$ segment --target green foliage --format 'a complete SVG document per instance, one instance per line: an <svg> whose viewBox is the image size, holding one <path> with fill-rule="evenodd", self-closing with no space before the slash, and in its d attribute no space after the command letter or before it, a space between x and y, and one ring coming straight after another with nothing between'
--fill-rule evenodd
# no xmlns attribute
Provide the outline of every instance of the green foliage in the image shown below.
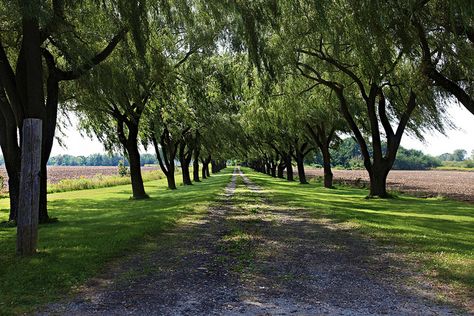
<svg viewBox="0 0 474 316"><path fill-rule="evenodd" d="M361 170L365 168L364 166L364 162L362 158L360 157L354 157L349 160L348 168L354 170Z"/></svg>
<svg viewBox="0 0 474 316"><path fill-rule="evenodd" d="M0 256L2 264L0 266L0 310L2 314L23 314L42 304L63 298L74 288L101 271L112 261L125 256L131 252L153 244L159 244L160 233L175 224L178 219L188 215L205 214L209 205L217 196L230 179L230 171L228 170L212 176L204 182L181 188L177 191L166 190L166 183L164 179L147 183L147 191L151 193L151 199L141 200L129 200L130 192L129 186L121 186L110 188L54 194L50 196L50 214L61 219L58 223L42 226L40 230L41 241L38 255L32 258L22 258L15 256L15 241L16 229L12 227L0 227ZM0 200L0 222L8 218L7 208L8 200Z"/></svg>
<svg viewBox="0 0 474 316"><path fill-rule="evenodd" d="M335 166L341 166L345 168L351 168L351 160L358 165L362 159L362 155L360 150L360 146L357 143L353 138L348 137L348 138L343 139L338 145L331 149L332 164ZM322 158L320 162L322 164Z"/></svg>
<svg viewBox="0 0 474 316"><path fill-rule="evenodd" d="M125 165L124 160L120 160L118 164L118 172L119 176L124 177L128 176L129 174L129 170Z"/></svg>
<svg viewBox="0 0 474 316"><path fill-rule="evenodd" d="M127 166L129 165L128 160L121 155L113 154L94 154L87 156L74 156L66 154L64 155L59 155L51 157L48 162L48 165L55 166L117 166L121 160L124 160L124 165ZM155 156L151 154L140 154L140 161L142 166L147 165L158 164Z"/></svg>
<svg viewBox="0 0 474 316"><path fill-rule="evenodd" d="M441 166L439 166L439 169L450 170L474 170L474 150L469 160L467 156L467 151L462 149L458 149L451 153L445 153L439 156L438 155L438 159L442 161Z"/></svg>
<svg viewBox="0 0 474 316"><path fill-rule="evenodd" d="M413 149L406 149L400 146L392 169L407 170L422 170L434 168L441 166L442 163L439 158L424 154L423 152ZM359 146L357 142L351 138L346 138L331 149L332 165L342 167L348 169L364 169L363 161ZM322 158L317 154L313 160L320 165L322 162Z"/></svg>
<svg viewBox="0 0 474 316"><path fill-rule="evenodd" d="M408 170L421 170L435 168L440 166L441 162L438 158L428 155L423 154L421 151L412 149L406 149L401 147L397 153L397 157L393 166L393 169Z"/></svg>
<svg viewBox="0 0 474 316"><path fill-rule="evenodd" d="M441 165L438 169L449 170L474 170L474 160L465 160L463 161L443 161Z"/></svg>
<svg viewBox="0 0 474 316"><path fill-rule="evenodd" d="M467 157L467 151L463 149L457 149L452 153L445 153L437 157L441 160L444 161L454 161L459 162L464 161Z"/></svg>

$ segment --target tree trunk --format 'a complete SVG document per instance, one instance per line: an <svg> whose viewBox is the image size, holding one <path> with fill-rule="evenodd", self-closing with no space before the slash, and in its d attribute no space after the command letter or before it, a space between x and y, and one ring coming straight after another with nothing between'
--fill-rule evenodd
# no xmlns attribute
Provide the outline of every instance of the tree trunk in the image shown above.
<svg viewBox="0 0 474 316"><path fill-rule="evenodd" d="M307 180L306 179L304 167L304 156L300 153L298 151L297 156L297 161L298 175L300 184L308 184Z"/></svg>
<svg viewBox="0 0 474 316"><path fill-rule="evenodd" d="M331 167L330 154L329 149L327 146L323 146L321 149L322 154L323 158L324 180L324 187L329 188L333 188L333 175Z"/></svg>
<svg viewBox="0 0 474 316"><path fill-rule="evenodd" d="M294 181L294 178L293 169L291 156L288 156L285 163L287 172L287 180L290 181Z"/></svg>
<svg viewBox="0 0 474 316"><path fill-rule="evenodd" d="M329 148L331 142L334 136L335 132L335 128L333 128L327 133L324 127L324 124L316 125L315 129L308 124L307 123L307 128L310 133L313 140L320 150L322 154L323 158L324 182L324 187L329 188L333 188L333 174L331 168L331 158Z"/></svg>
<svg viewBox="0 0 474 316"><path fill-rule="evenodd" d="M391 168L391 164L385 160L381 162L375 162L369 172L370 182L370 192L369 196L374 197L376 196L381 198L385 198L389 197L386 188L386 182L388 174Z"/></svg>
<svg viewBox="0 0 474 316"><path fill-rule="evenodd" d="M192 153L186 152L186 144L183 142L180 146L179 154L179 158L181 166L182 172L183 185L192 185L192 183L190 175L189 167Z"/></svg>
<svg viewBox="0 0 474 316"><path fill-rule="evenodd" d="M38 234L38 218L40 181L41 157L41 149L42 123L41 119L26 119L23 121L22 138L22 156L20 186L20 194L17 221L17 254L22 255L31 255L36 253Z"/></svg>
<svg viewBox="0 0 474 316"><path fill-rule="evenodd" d="M276 173L277 165L275 162L272 162L271 169L271 176L275 178L276 177Z"/></svg>
<svg viewBox="0 0 474 316"><path fill-rule="evenodd" d="M170 161L168 169L168 173L166 174L168 186L169 189L173 190L177 189L176 188L175 171L174 158L173 161Z"/></svg>
<svg viewBox="0 0 474 316"><path fill-rule="evenodd" d="M20 182L21 164L21 153L17 143L17 138L16 133L17 129L15 124L12 131L8 132L9 136L13 136L14 137L8 140L6 135L0 135L1 139L2 145L1 147L4 155L5 166L7 171L8 177L8 181L10 205L9 221L16 221L17 219L18 208L19 198Z"/></svg>
<svg viewBox="0 0 474 316"><path fill-rule="evenodd" d="M126 148L128 154L130 169L130 174L131 178L132 186L133 199L142 199L149 198L145 191L141 171L140 155L138 149L138 144L136 139L128 139Z"/></svg>
<svg viewBox="0 0 474 316"><path fill-rule="evenodd" d="M388 194L386 190L386 181L387 175L383 172L379 171L381 172L376 172L371 175L370 180L370 196L375 197L373 196L377 196L383 198L389 197L388 196Z"/></svg>
<svg viewBox="0 0 474 316"><path fill-rule="evenodd" d="M190 164L185 161L184 164L182 161L181 164L182 173L183 183L185 185L192 185L192 182L190 176L189 165Z"/></svg>
<svg viewBox="0 0 474 316"><path fill-rule="evenodd" d="M283 159L278 163L277 170L277 177L283 179L284 177L285 163Z"/></svg>
<svg viewBox="0 0 474 316"><path fill-rule="evenodd" d="M9 175L8 185L9 185L10 210L9 217L9 221L15 221L17 220L18 208L19 201L20 181L19 177L20 173L21 172L17 172L11 176Z"/></svg>
<svg viewBox="0 0 474 316"><path fill-rule="evenodd" d="M207 167L208 166L204 165L204 161L202 160L203 165L202 168L201 173L202 179L206 179L207 177Z"/></svg>
<svg viewBox="0 0 474 316"><path fill-rule="evenodd" d="M42 135L42 151L41 172L40 195L39 220L40 223L46 223L50 221L47 204L47 180L48 174L47 165L51 152L54 141L55 132L57 123L57 118L59 98L59 82L53 69L49 69L50 72L48 76L47 83L46 115L43 122Z"/></svg>
<svg viewBox="0 0 474 316"><path fill-rule="evenodd" d="M18 130L14 115L6 95L3 90L3 87L0 86L0 146L4 156L5 165L8 176L8 180L10 204L9 221L16 221L17 217L18 204L20 180L21 164L21 151L18 142Z"/></svg>
<svg viewBox="0 0 474 316"><path fill-rule="evenodd" d="M199 172L199 160L195 159L193 161L193 181L196 182L202 182L200 181Z"/></svg>
<svg viewBox="0 0 474 316"><path fill-rule="evenodd" d="M196 182L200 182L199 173L199 157L200 151L198 147L196 147L194 151L193 168L193 180Z"/></svg>
<svg viewBox="0 0 474 316"><path fill-rule="evenodd" d="M49 216L47 208L47 163L43 163L43 161L41 162L40 181L40 188L39 209L39 223L45 223L49 222Z"/></svg>
<svg viewBox="0 0 474 316"><path fill-rule="evenodd" d="M155 149L155 153L159 163L160 167L167 178L168 186L169 189L174 190L176 189L175 174L175 165L176 145L171 139L167 128L165 128L160 138L161 152L159 148L155 133L153 131L151 139Z"/></svg>
<svg viewBox="0 0 474 316"><path fill-rule="evenodd" d="M202 168L202 176L203 178L207 178L210 177L209 164L211 160L211 156L209 154L209 156L201 161L203 165Z"/></svg>

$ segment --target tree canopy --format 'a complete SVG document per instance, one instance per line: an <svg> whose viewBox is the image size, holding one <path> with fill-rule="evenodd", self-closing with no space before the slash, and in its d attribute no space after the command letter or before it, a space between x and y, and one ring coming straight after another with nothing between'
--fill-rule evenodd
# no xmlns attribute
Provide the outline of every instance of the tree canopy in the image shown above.
<svg viewBox="0 0 474 316"><path fill-rule="evenodd" d="M419 155L399 148L402 138L407 133L421 139L427 131L443 131L456 124L448 119L445 106L454 100L473 113L473 72L474 4L470 1L452 0L404 1L348 0L339 1L281 0L262 1L168 0L128 1L124 0L32 1L21 0L0 6L0 142L10 180L11 220L16 221L20 202L30 200L35 203L37 187L40 195L38 209L40 221L47 221L47 166L58 124L58 113L73 113L80 117L80 127L85 134L97 136L107 150L123 152L130 163L133 198L146 198L140 168L140 147L153 148L158 162L168 179L169 189L176 189L175 176L176 165L180 166L185 186L209 176L209 164L215 173L230 159L238 159L260 171L276 176L293 180L293 163L297 168L299 182L307 183L303 164L312 154L322 157L326 187L332 187L331 159L338 155L333 149L339 147L346 151L344 139L349 136L357 142L361 160L370 177L370 196L388 197L386 186L387 175L401 155ZM31 196L20 197L22 163L40 169L27 176L34 178Z"/></svg>

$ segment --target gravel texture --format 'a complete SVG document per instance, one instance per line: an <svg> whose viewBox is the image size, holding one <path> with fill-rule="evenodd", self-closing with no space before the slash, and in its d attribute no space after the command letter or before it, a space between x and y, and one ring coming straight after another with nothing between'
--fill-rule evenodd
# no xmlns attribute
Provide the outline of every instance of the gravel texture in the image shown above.
<svg viewBox="0 0 474 316"><path fill-rule="evenodd" d="M389 248L382 248L356 234L350 227L313 216L306 211L273 204L265 197L264 192L236 169L231 181L217 202L204 217L194 216L155 240L153 249L133 255L111 266L107 273L94 279L78 290L73 299L49 305L37 314L42 315L300 315L447 315L460 313L451 307L438 304L433 299L437 293L425 282L409 283L405 282L414 274L403 263L394 258Z"/></svg>

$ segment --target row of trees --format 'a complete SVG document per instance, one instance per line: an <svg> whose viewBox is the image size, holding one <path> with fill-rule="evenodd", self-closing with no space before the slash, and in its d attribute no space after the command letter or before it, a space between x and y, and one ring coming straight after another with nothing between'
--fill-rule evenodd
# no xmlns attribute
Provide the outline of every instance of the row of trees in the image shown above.
<svg viewBox="0 0 474 316"><path fill-rule="evenodd" d="M36 246L37 222L47 222L49 218L47 206L47 165L58 123L58 113L69 114L72 110L80 117L83 130L89 134L96 134L108 150L118 149L125 152L130 165L134 198L147 198L141 176L138 144L154 147L159 162L168 178L170 188L174 189L174 159L180 159L186 184L190 184L189 165L191 161L203 161L204 177L209 174L207 166L212 163L216 172L221 166L219 148L229 146L224 139L232 130L232 115L234 107L233 90L239 85L231 83L239 78L233 73L234 61L218 53L218 42L227 36L225 25L228 21L220 14L233 6L221 1L136 1L110 0L104 1L20 0L12 3L0 3L0 143L9 177L10 199L10 219L18 224L17 250L21 254L32 254ZM199 180L198 168L194 168L194 180Z"/></svg>
<svg viewBox="0 0 474 316"><path fill-rule="evenodd" d="M364 165L370 177L370 196L387 197L386 184L387 175L394 165L403 135L408 132L422 140L424 131L431 130L444 131L445 126L451 123L444 115L448 102L457 101L473 113L473 58L473 27L474 5L465 1L389 1L382 4L378 1L280 1L252 3L253 11L259 13L249 16L258 32L250 33L254 62L264 75L260 77L260 96L242 110L247 114L245 125L254 146L251 164L257 169L273 174L274 165L291 167L291 158L297 162L300 182L306 183L302 161L311 148L320 148L325 172L325 186L330 187L332 182L329 146L336 141L338 134L350 133L359 145Z"/></svg>
<svg viewBox="0 0 474 316"><path fill-rule="evenodd" d="M406 170L420 170L433 168L441 166L446 161L460 162L468 160L474 160L474 153L469 157L467 151L459 148L451 153L445 153L436 157L426 154L419 150L413 149L407 149L401 146L399 147L393 169ZM364 168L362 154L357 141L350 137L340 139L336 136L333 145L329 148L331 166L347 169L355 169ZM48 164L50 166L117 166L122 160L125 166L129 166L129 162L125 156L116 154L101 154L97 153L86 156L76 156L67 154L50 157ZM324 163L321 151L315 149L305 157L305 164L320 166ZM150 165L158 165L158 160L155 154L144 153L140 155L140 162L141 166ZM0 166L4 164L4 160L2 155L0 155ZM196 161L199 169L199 160Z"/></svg>
<svg viewBox="0 0 474 316"><path fill-rule="evenodd" d="M297 166L300 183L305 183L304 162L310 151L319 150L322 156L326 187L332 187L331 148L337 141L338 135L351 133L359 145L365 167L370 175L370 195L386 197L386 176L393 166L403 133L409 132L421 138L423 131L431 129L443 131L445 104L449 97L455 98L474 114L472 91L473 20L474 4L462 0L385 1L386 10L379 10L380 2L375 0L314 1L310 0L288 1L155 0L143 1L109 0L101 1L19 0L8 5L0 3L0 142L10 182L11 220L18 220L18 253L30 253L35 249L36 221L48 221L46 188L47 182L47 166L58 122L58 113L74 113L79 117L81 129L88 135L95 135L109 151L124 152L129 162L133 195L135 199L147 198L141 175L140 145L155 150L158 163L167 177L169 189L175 189L175 159L180 161L185 186L200 179L199 161L203 166L200 176L207 177L209 166L217 171L228 157L244 159L251 165L274 176L293 178L293 161Z"/></svg>

